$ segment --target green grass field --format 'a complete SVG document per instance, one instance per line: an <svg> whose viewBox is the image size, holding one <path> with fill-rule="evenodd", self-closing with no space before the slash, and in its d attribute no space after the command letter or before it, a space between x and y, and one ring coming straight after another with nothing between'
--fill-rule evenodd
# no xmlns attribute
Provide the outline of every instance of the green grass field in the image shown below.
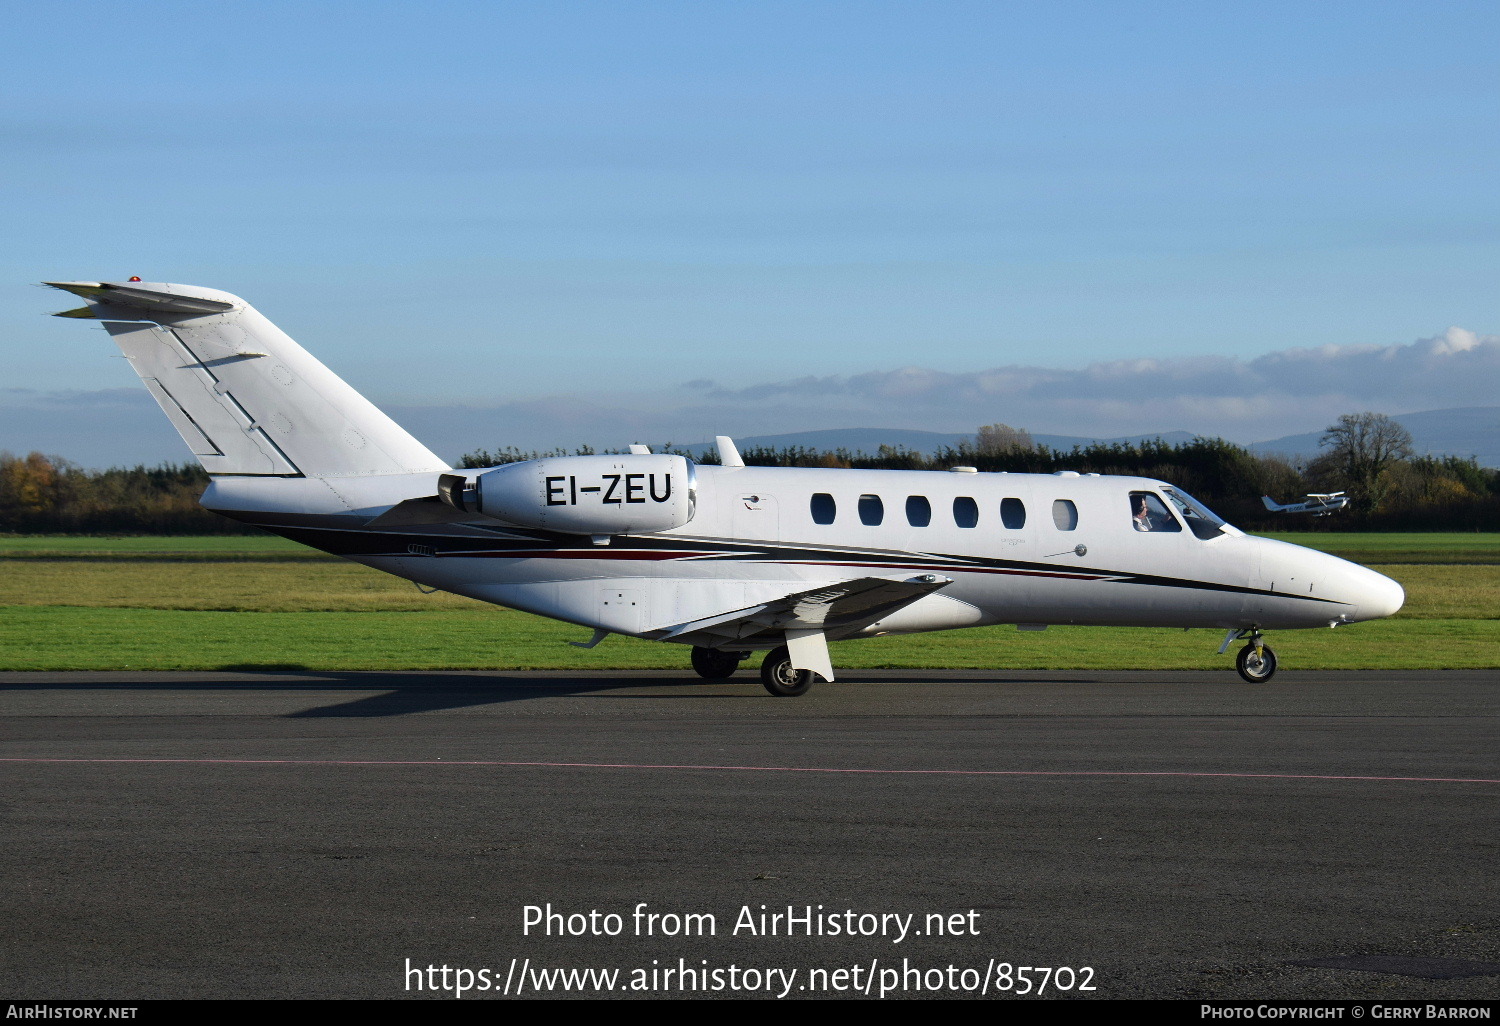
<svg viewBox="0 0 1500 1026"><path fill-rule="evenodd" d="M613 637L591 651L567 646L589 633L580 628L442 593L424 594L405 581L273 537L198 538L0 538L0 670L301 668L321 670L420 669L656 668L685 673L686 648ZM1500 535L1314 535L1282 536L1342 554L1361 551L1385 557L1371 564L1407 588L1407 604L1395 619L1341 629L1277 632L1271 637L1285 669L1500 668ZM836 644L833 658L839 667L1046 669L1231 668L1231 658L1216 654L1220 633L1163 629L1055 627L1043 633L996 627Z"/></svg>
<svg viewBox="0 0 1500 1026"><path fill-rule="evenodd" d="M1258 535L1312 548L1367 565L1408 563L1431 564L1500 564L1500 533L1386 533L1297 532L1293 533L1266 533Z"/></svg>
<svg viewBox="0 0 1500 1026"><path fill-rule="evenodd" d="M307 561L337 561L335 557L281 537L264 535L198 536L131 536L119 537L52 535L0 535L0 563L8 559L60 559L178 561L216 561L241 559Z"/></svg>

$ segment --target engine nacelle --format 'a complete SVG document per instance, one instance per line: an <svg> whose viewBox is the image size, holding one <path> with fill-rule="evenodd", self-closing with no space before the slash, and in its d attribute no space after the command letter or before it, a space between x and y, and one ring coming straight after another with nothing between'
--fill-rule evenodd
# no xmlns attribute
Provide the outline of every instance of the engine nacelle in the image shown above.
<svg viewBox="0 0 1500 1026"><path fill-rule="evenodd" d="M666 531L684 525L693 518L696 502L695 464L682 456L663 454L620 455L552 457L506 465L474 476L444 475L440 480L439 497L450 505L521 526L564 533L596 536Z"/></svg>

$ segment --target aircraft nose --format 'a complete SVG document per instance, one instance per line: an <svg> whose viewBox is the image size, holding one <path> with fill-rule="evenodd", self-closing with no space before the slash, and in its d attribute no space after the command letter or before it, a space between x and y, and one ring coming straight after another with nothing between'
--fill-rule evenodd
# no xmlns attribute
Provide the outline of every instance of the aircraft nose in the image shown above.
<svg viewBox="0 0 1500 1026"><path fill-rule="evenodd" d="M1389 617L1398 611L1404 603L1405 595L1403 587L1396 581L1366 568L1360 568L1363 572L1359 581L1359 597L1356 603L1356 615L1358 619L1365 620Z"/></svg>

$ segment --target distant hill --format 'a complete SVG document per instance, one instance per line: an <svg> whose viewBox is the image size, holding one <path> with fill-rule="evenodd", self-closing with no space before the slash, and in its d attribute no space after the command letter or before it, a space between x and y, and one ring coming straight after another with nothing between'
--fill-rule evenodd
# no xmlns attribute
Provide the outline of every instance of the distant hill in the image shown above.
<svg viewBox="0 0 1500 1026"><path fill-rule="evenodd" d="M1404 414L1392 417L1412 434L1416 453L1420 455L1475 457L1481 466L1500 467L1500 407L1471 407ZM1276 453L1290 456L1313 457L1320 453L1319 441L1324 432L1318 431L1254 443L1248 448L1259 453ZM1331 424L1337 417L1329 417Z"/></svg>
<svg viewBox="0 0 1500 1026"><path fill-rule="evenodd" d="M909 429L849 428L802 432L768 436L735 437L735 444L742 449L761 447L776 449L800 447L822 451L839 449L875 455L883 444L931 455L944 447L954 447L973 440L973 433L952 434ZM1099 442L1107 444L1122 442L1130 443L1159 437L1170 444L1189 442L1195 436L1187 432L1176 431L1164 433L1104 438L1042 434L1032 434L1037 444L1056 449L1070 450L1076 446ZM708 441L680 447L697 455L713 450L714 444Z"/></svg>
<svg viewBox="0 0 1500 1026"><path fill-rule="evenodd" d="M1500 407L1473 407L1412 413L1393 417L1412 433L1418 455L1455 455L1476 458L1482 466L1500 467ZM822 451L842 449L874 455L883 444L929 454L973 440L973 434L944 433L911 429L849 428L734 438L740 449L763 447L777 449L800 447ZM1063 450L1093 443L1131 443L1158 438L1175 445L1191 441L1195 434L1183 430L1116 437L1102 437L1032 434L1037 444ZM1254 443L1247 448L1255 452L1310 457L1318 455L1322 430ZM681 446L697 456L714 449L712 441Z"/></svg>

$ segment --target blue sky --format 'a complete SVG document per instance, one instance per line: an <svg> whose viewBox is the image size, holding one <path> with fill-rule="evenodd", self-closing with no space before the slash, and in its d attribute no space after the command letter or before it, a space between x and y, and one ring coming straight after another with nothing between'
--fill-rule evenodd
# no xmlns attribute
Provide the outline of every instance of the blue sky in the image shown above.
<svg viewBox="0 0 1500 1026"><path fill-rule="evenodd" d="M1500 8L1491 3L1150 4L1002 3L141 3L23 5L10 12L0 54L0 330L6 352L0 392L86 396L135 383L102 336L39 315L69 304L28 285L45 278L173 280L243 295L375 400L394 407L466 409L478 445L612 443L608 418L566 417L569 402L618 413L632 432L674 432L677 442L731 432L868 424L964 431L976 415L1055 433L1136 431L1046 407L794 404L763 412L722 399L724 424L699 397L780 383L921 369L961 376L1012 365L1077 371L1114 361L1251 360L1285 350L1408 345L1455 327L1483 334L1500 330ZM1266 425L1189 403L1147 428L1255 435ZM1356 378L1336 400L1403 406L1401 395L1362 396ZM1316 408L1275 434L1314 429L1341 411ZM533 412L518 422L485 410L518 402ZM1418 388L1405 409L1434 408ZM39 447L18 435L0 448Z"/></svg>

